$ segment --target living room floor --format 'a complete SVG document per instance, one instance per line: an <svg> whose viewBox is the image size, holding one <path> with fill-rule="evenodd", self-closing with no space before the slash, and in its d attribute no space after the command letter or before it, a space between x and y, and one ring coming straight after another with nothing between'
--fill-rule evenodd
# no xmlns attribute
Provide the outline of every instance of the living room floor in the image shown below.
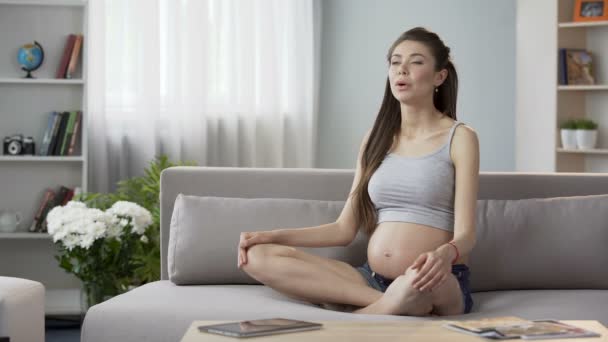
<svg viewBox="0 0 608 342"><path fill-rule="evenodd" d="M46 317L45 322L45 342L80 342L80 332L81 322L80 317Z"/></svg>

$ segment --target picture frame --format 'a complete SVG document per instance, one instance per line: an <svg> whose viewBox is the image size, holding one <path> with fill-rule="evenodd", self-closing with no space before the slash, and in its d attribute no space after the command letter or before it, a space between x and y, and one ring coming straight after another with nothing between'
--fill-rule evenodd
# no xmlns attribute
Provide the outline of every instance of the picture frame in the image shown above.
<svg viewBox="0 0 608 342"><path fill-rule="evenodd" d="M583 49L564 49L564 55L565 61L559 61L565 64L565 70L562 72L565 74L566 84L569 85L594 85L595 83L593 58L591 52Z"/></svg>
<svg viewBox="0 0 608 342"><path fill-rule="evenodd" d="M575 0L573 19L574 22L606 21L608 21L608 0Z"/></svg>

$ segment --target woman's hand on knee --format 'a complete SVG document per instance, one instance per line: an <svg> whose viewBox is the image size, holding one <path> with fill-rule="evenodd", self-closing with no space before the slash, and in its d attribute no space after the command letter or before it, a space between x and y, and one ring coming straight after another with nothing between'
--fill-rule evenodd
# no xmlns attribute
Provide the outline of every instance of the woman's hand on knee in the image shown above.
<svg viewBox="0 0 608 342"><path fill-rule="evenodd" d="M240 239L238 249L238 255L237 266L239 269L243 265L247 263L247 249L254 245L259 244L272 243L272 237L271 232L260 231L262 232L242 232L240 235Z"/></svg>

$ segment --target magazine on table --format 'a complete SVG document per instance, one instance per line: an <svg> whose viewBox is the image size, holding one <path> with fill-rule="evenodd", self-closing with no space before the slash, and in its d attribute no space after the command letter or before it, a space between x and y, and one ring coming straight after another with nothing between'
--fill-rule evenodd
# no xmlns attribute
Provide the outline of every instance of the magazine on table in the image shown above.
<svg viewBox="0 0 608 342"><path fill-rule="evenodd" d="M600 337L601 335L595 332L568 324L555 320L526 320L516 317L509 316L505 317L498 317L476 320L454 321L448 321L443 327L464 333L486 338L491 339L503 340L508 339L527 339L525 340L544 339L578 338L585 337Z"/></svg>

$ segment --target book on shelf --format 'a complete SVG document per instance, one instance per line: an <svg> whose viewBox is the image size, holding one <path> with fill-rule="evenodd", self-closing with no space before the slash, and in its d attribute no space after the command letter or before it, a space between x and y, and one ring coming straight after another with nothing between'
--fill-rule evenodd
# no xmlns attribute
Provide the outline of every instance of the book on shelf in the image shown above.
<svg viewBox="0 0 608 342"><path fill-rule="evenodd" d="M74 123L76 116L76 112L72 111L73 112L69 112L69 116L66 128L65 133L62 140L61 147L59 155L67 155L68 146L71 139L71 134L73 134Z"/></svg>
<svg viewBox="0 0 608 342"><path fill-rule="evenodd" d="M54 124L51 128L49 145L45 155L49 156L52 155L54 150L57 143L57 138L58 132L62 118L63 114L62 112L56 112L56 118L54 122Z"/></svg>
<svg viewBox="0 0 608 342"><path fill-rule="evenodd" d="M79 34L69 34L66 38L66 42L64 48L61 60L56 72L56 78L61 79L68 79L73 78L79 59L83 44L83 35Z"/></svg>
<svg viewBox="0 0 608 342"><path fill-rule="evenodd" d="M503 317L497 317L474 320L452 321L448 321L443 325L445 328L471 335L497 340L516 339L523 339L527 340L544 339L579 338L584 337L600 337L598 333L555 320L527 320L512 316L507 316Z"/></svg>
<svg viewBox="0 0 608 342"><path fill-rule="evenodd" d="M564 48L560 48L559 50L558 57L559 55L558 62L558 80L560 85L568 85L567 81L566 60L566 49Z"/></svg>
<svg viewBox="0 0 608 342"><path fill-rule="evenodd" d="M46 156L48 151L52 136L53 128L57 119L57 113L53 111L49 113L49 117L46 129L45 130L42 142L40 147L39 154L43 156Z"/></svg>
<svg viewBox="0 0 608 342"><path fill-rule="evenodd" d="M65 78L66 73L67 69L70 59L76 38L76 34L69 34L66 39L66 43L65 44L64 49L60 63L56 72L56 78L61 79Z"/></svg>
<svg viewBox="0 0 608 342"><path fill-rule="evenodd" d="M595 84L593 57L589 51L584 49L580 49L560 48L558 54L558 66L559 84L564 85L591 85Z"/></svg>
<svg viewBox="0 0 608 342"><path fill-rule="evenodd" d="M56 156L60 156L61 147L69 118L69 112L63 112L61 116L61 119L59 127L57 131L56 142L53 148L52 155Z"/></svg>
<svg viewBox="0 0 608 342"><path fill-rule="evenodd" d="M37 211L31 226L30 225L29 231L31 232L35 232L39 231L40 223L42 220L44 210L50 201L54 198L55 194L51 189L47 189L45 192L44 196Z"/></svg>
<svg viewBox="0 0 608 342"><path fill-rule="evenodd" d="M68 148L67 155L74 155L75 145L76 145L76 141L80 127L82 126L81 122L82 118L82 113L81 111L77 111L75 120L72 132L70 136L70 142Z"/></svg>
<svg viewBox="0 0 608 342"><path fill-rule="evenodd" d="M46 219L47 215L54 207L67 204L74 196L77 190L77 188L72 189L62 185L57 192L50 188L47 188L36 214L33 222L29 230L31 232L47 232Z"/></svg>
<svg viewBox="0 0 608 342"><path fill-rule="evenodd" d="M83 35L77 35L75 40L67 70L65 76L65 78L69 79L73 78L79 58L81 49L83 42Z"/></svg>

